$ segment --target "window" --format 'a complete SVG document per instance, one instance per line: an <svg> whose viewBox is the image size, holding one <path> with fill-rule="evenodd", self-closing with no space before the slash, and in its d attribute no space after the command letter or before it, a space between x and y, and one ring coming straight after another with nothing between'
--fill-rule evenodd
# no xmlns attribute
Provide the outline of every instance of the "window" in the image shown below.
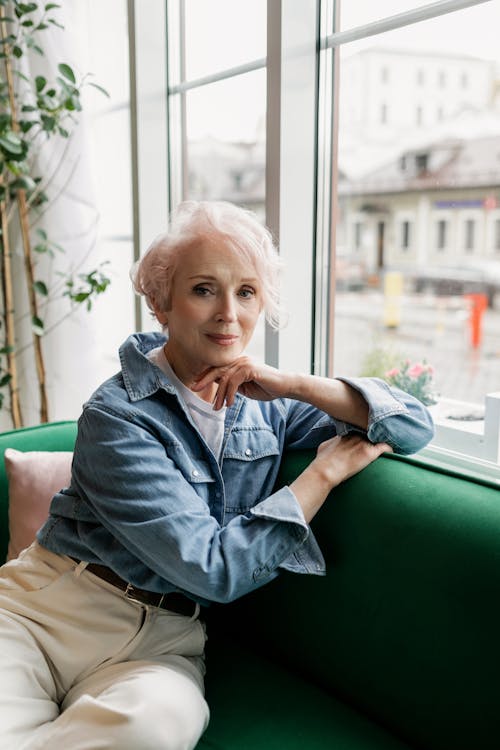
<svg viewBox="0 0 500 750"><path fill-rule="evenodd" d="M336 290L333 341L333 373L364 374L375 353L394 361L398 356L419 362L425 359L435 367L434 386L440 397L433 409L438 423L436 446L498 463L500 454L489 436L492 428L485 416L495 414L486 395L500 383L500 360L494 357L500 325L500 269L500 213L498 207L500 176L500 135L494 130L488 135L480 124L497 117L491 93L500 54L493 30L500 22L500 5L487 2L466 4L451 1L446 12L434 16L431 3L423 10L417 2L397 8L387 0L374 4L343 0L341 14L343 26L338 38L339 104L337 212L332 215L332 224L340 225L363 211L365 220L363 244L356 257L366 266L365 288ZM398 324L388 335L383 321L384 293L382 279L386 270L400 272L405 280ZM483 338L478 352L468 325L471 290L488 293L491 305L483 317ZM391 69L391 87L384 90L383 102L376 98L373 71L385 65ZM359 117L354 122L342 105L347 91L351 100L359 102ZM390 134L380 126L382 102L390 113ZM460 127L466 111L471 127ZM353 82L348 70L357 69L357 83ZM364 312L355 319L348 313L354 309ZM469 33L472 27L482 31L477 38ZM432 84L424 100L422 87ZM438 125L446 119L446 134ZM363 26L377 19L377 26Z"/></svg>
<svg viewBox="0 0 500 750"><path fill-rule="evenodd" d="M363 227L363 224L360 220L354 223L354 248L357 252L361 249L362 245Z"/></svg>
<svg viewBox="0 0 500 750"><path fill-rule="evenodd" d="M401 228L401 240L400 245L402 250L406 251L410 248L411 242L411 223L407 220L402 221L400 226Z"/></svg>
<svg viewBox="0 0 500 750"><path fill-rule="evenodd" d="M475 234L476 222L472 219L467 219L465 222L465 229L464 248L466 252L473 252L475 245Z"/></svg>
<svg viewBox="0 0 500 750"><path fill-rule="evenodd" d="M448 222L442 219L436 222L436 246L437 250L442 251L446 249L447 242Z"/></svg>
<svg viewBox="0 0 500 750"><path fill-rule="evenodd" d="M170 39L177 42L169 45L170 177L170 206L174 206L184 199L205 200L226 200L253 210L264 223L266 211L266 70L267 20L265 0L258 0L250 4L244 0L214 0L209 4L199 0L168 3L168 24ZM263 319L253 340L251 354L264 357L265 341L265 328Z"/></svg>
<svg viewBox="0 0 500 750"><path fill-rule="evenodd" d="M486 228L485 254L500 253L500 219L486 223L484 197L496 193L500 178L494 159L487 164L482 155L500 152L500 138L494 133L480 142L481 128L453 122L465 106L470 118L491 116L492 61L500 63L496 34L499 22L497 3L449 0L446 6L422 0L382 0L375 4L359 0L303 0L299 3L250 2L246 0L173 0L168 4L169 62L169 173L168 200L172 206L184 196L218 196L256 207L276 229L292 276L285 289L292 324L275 338L276 348L269 348L268 332L263 331L258 354L272 362L278 348L281 367L293 360L319 374L362 375L370 350L395 348L414 362L426 358L435 366L435 388L446 400L483 405L487 383L500 382L500 367L495 358L484 357L476 370L467 353L467 309L462 287L449 285L452 268L472 277L473 269L464 263L465 243L472 243L474 255L480 255L482 225ZM398 263L405 280L402 305L412 310L413 328L402 315L400 328L387 336L381 316L384 272ZM445 114L450 126L444 139L434 126ZM451 373L465 372L470 363L470 378L451 378ZM347 283L335 288L340 268ZM306 49L300 61L291 53ZM474 221L474 229L466 230L467 221ZM293 359L300 348L301 363ZM461 218L472 207L474 215Z"/></svg>

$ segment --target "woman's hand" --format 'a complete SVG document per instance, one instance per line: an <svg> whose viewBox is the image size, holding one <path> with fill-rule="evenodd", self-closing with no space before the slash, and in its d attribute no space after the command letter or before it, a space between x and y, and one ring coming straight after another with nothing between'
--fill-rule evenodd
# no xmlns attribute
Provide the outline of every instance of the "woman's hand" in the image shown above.
<svg viewBox="0 0 500 750"><path fill-rule="evenodd" d="M194 391L201 391L212 383L217 383L218 387L213 404L216 411L224 405L230 406L234 403L235 395L239 393L251 399L266 401L281 397L286 397L289 392L289 383L291 376L267 365L257 363L247 356L242 356L227 366L210 368L203 373L190 388Z"/></svg>
<svg viewBox="0 0 500 750"><path fill-rule="evenodd" d="M361 435L353 434L342 437L337 436L322 443L318 448L315 462L331 485L330 489L339 484L357 473L374 461L384 452L392 452L392 448L386 443L373 444Z"/></svg>
<svg viewBox="0 0 500 750"><path fill-rule="evenodd" d="M350 435L343 437L334 437L324 442L319 446L316 457L302 473L290 484L290 488L294 493L301 508L308 524L323 504L333 488L360 471L375 460L385 451L392 452L390 446L384 443L376 444L371 443L360 435Z"/></svg>

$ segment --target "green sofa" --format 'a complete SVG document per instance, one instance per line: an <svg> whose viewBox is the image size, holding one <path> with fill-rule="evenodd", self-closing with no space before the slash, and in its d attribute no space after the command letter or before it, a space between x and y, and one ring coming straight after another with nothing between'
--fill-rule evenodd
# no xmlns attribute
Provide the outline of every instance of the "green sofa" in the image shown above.
<svg viewBox="0 0 500 750"><path fill-rule="evenodd" d="M430 467L416 460L385 456L337 489L312 524L328 563L327 577L283 575L264 588L229 605L211 607L208 614L207 695L213 713L209 727L199 744L199 750L400 750L407 748L431 750L500 750L500 494L496 485ZM72 450L75 434L75 423L60 423L0 434L0 450L10 446L22 450ZM7 543L7 482L4 472L0 477L0 554L5 555ZM312 457L308 452L287 455L283 464L281 482L289 482Z"/></svg>

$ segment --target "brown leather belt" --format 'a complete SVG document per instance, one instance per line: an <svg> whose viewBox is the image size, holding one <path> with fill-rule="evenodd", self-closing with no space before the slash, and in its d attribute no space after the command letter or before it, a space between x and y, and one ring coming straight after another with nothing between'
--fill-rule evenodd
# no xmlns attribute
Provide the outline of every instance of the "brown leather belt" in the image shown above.
<svg viewBox="0 0 500 750"><path fill-rule="evenodd" d="M125 597L129 600L155 607L190 617L194 616L197 606L195 602L179 592L172 592L164 594L152 592L138 588L127 582L119 576L109 567L95 563L88 563L84 569L117 588L124 593ZM77 558L70 557L78 564L81 562Z"/></svg>

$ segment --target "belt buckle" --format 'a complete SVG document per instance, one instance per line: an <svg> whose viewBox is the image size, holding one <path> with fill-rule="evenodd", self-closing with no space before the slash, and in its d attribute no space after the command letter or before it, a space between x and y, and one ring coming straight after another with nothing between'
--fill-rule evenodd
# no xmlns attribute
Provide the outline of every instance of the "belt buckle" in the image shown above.
<svg viewBox="0 0 500 750"><path fill-rule="evenodd" d="M124 593L125 598L130 601L144 605L144 604L148 605L147 600L143 598L141 599L133 594L135 588L132 583L128 583ZM162 605L165 598L165 594L162 594L159 599L158 604L154 605L155 609L159 609Z"/></svg>
<svg viewBox="0 0 500 750"><path fill-rule="evenodd" d="M127 586L124 592L124 597L130 601L141 604L142 604L146 603L144 601L135 597L133 593L135 588L131 583L127 583Z"/></svg>

